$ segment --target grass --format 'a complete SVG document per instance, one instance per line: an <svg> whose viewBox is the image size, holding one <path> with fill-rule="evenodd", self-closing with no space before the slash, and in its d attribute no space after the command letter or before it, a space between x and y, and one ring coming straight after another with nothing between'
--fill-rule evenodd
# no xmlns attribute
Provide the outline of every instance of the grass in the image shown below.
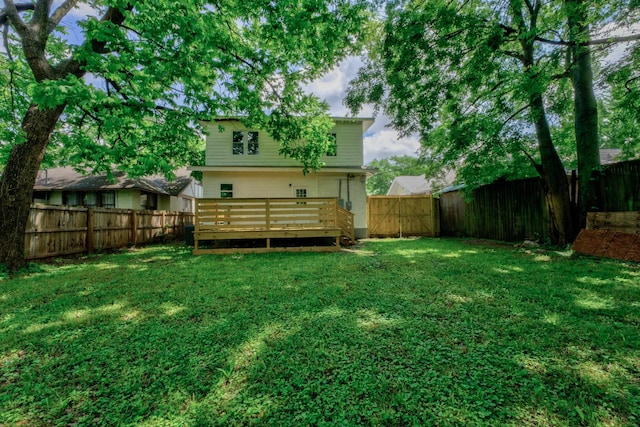
<svg viewBox="0 0 640 427"><path fill-rule="evenodd" d="M640 265L570 256L566 253L481 244L462 239L370 240L351 252L212 256L195 257L181 246L159 246L87 258L84 262L34 266L30 272L14 278L0 278L0 426L111 425L174 426L245 425L622 426L640 425Z"/></svg>

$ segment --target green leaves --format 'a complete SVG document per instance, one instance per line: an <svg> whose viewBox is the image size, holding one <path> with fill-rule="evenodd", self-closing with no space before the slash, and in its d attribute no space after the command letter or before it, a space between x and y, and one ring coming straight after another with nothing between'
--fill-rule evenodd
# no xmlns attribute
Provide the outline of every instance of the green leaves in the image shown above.
<svg viewBox="0 0 640 427"><path fill-rule="evenodd" d="M217 2L153 0L78 2L96 7L95 14L104 13L107 7L118 8L125 18L122 24L109 18L99 19L88 17L78 21L79 30L68 16L41 53L57 73L55 77L36 83L28 69L19 38L13 36L10 46L22 73L11 81L11 90L26 101L8 111L10 103L3 103L4 115L19 121L30 100L43 108L66 105L64 118L52 140L62 162L72 161L77 165L97 170L108 170L114 165L135 175L167 171L198 158L202 143L198 119L227 115L247 117L248 121L263 123L283 144L281 153L300 160L304 170L319 168L327 145L326 136L318 137L327 126L326 105L303 92L302 85L329 70L338 60L358 49L368 14L365 0L293 1L266 2L261 0ZM0 129L8 147L18 140L19 127L18 123ZM68 64L74 60L82 64L79 72L65 73ZM11 80L6 67L0 74L5 82ZM298 146L297 140L306 138L308 142ZM65 25L74 26L69 32Z"/></svg>
<svg viewBox="0 0 640 427"><path fill-rule="evenodd" d="M428 1L398 0L387 3L385 18L370 35L364 67L351 83L345 104L355 113L368 103L391 117L393 127L405 135L420 134L424 149L437 154L453 167L458 167L471 183L482 183L506 173L513 177L536 171L531 166L531 159L539 163L533 123L540 113L530 111L531 95L542 96L549 120L568 167L575 156L575 136L566 133L563 124L572 121L573 105L568 73L574 65L568 53L567 40L572 40L567 27L567 10L564 2L527 2L519 0L500 2L489 0L457 1ZM593 26L617 19L628 2L604 1L589 9L588 22ZM628 91L629 96L615 107L618 111L627 111L620 119L637 110L633 103L633 91ZM629 80L621 76L635 68L629 67L626 72L621 70L618 87Z"/></svg>

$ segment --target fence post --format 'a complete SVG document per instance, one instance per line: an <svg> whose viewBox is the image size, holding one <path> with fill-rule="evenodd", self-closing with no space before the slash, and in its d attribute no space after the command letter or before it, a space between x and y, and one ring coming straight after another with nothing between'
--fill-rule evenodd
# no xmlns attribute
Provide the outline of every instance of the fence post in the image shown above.
<svg viewBox="0 0 640 427"><path fill-rule="evenodd" d="M270 218L270 199L265 199L265 213L266 229L267 231L271 229Z"/></svg>
<svg viewBox="0 0 640 427"><path fill-rule="evenodd" d="M402 199L399 197L397 197L398 208L398 212L399 232L399 238L403 238L403 225L402 206Z"/></svg>
<svg viewBox="0 0 640 427"><path fill-rule="evenodd" d="M95 217L93 208L88 208L87 213L87 253L91 254L94 250L95 243L94 238L94 225Z"/></svg>
<svg viewBox="0 0 640 427"><path fill-rule="evenodd" d="M31 227L32 235L31 233L29 253L31 257L36 256L37 234L37 222L36 224L37 218L37 208L31 205L30 210L30 220L29 220Z"/></svg>
<svg viewBox="0 0 640 427"><path fill-rule="evenodd" d="M132 231L132 242L134 246L137 244L137 214L135 210L131 211Z"/></svg>

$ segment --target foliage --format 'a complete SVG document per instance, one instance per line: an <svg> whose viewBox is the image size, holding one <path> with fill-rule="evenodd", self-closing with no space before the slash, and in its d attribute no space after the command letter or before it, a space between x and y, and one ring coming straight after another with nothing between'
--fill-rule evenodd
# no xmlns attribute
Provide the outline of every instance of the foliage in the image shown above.
<svg viewBox="0 0 640 427"><path fill-rule="evenodd" d="M608 114L604 128L609 140L614 141L618 147L622 149L624 157L630 158L640 155L640 137L637 130L640 126L640 75L638 71L640 67L640 44L630 48L630 53L619 62L612 65L608 68L609 73L607 79L607 83L611 89L610 99L607 99Z"/></svg>
<svg viewBox="0 0 640 427"><path fill-rule="evenodd" d="M2 90L5 101L12 97L16 102L2 102L0 113L8 125L0 129L4 143L0 160L5 164L10 147L24 139L19 123L31 101L43 108L66 104L65 115L58 125L51 146L55 158L85 168L109 171L113 165L133 175L170 171L197 158L202 147L201 128L196 120L224 115L240 116L274 134L283 144L282 153L301 161L305 168L321 167L318 154L329 143L317 130L330 126L325 104L301 91L301 85L319 76L345 55L357 49L361 24L366 18L365 5L360 1L334 0L320 2L316 0L267 2L261 1L226 2L137 0L132 2L101 1L73 2L86 9L91 6L94 14L105 17L102 21L90 16L68 15L47 38L46 53L49 63L63 71L69 60L81 61L82 69L80 76L69 73L37 81L29 70L21 44L23 36L11 32L10 43L13 61L3 57L2 78ZM125 15L122 24L109 19L112 10L120 10ZM309 137L309 145L301 149L288 143ZM39 8L49 2L39 1Z"/></svg>
<svg viewBox="0 0 640 427"><path fill-rule="evenodd" d="M573 92L569 77L575 65L572 61L569 40L579 37L568 28L567 14L571 13L563 1L544 2L523 0L500 2L489 0L457 1L436 0L427 2L408 0L388 1L385 18L371 38L364 67L351 85L346 103L355 112L368 102L391 116L393 126L406 134L415 133L420 136L424 149L440 157L445 164L460 169L465 182L474 187L504 175L518 177L537 173L533 166L542 162L533 125L540 113L531 109L531 95L542 94L555 146L567 166L574 166L576 158L576 138L574 133ZM584 23L597 29L616 20L622 23L629 2L613 0L598 2L598 6L588 8L588 18ZM637 111L630 95L624 102L615 102L615 109L625 118ZM623 24L630 27L637 20L637 15L630 15ZM531 65L526 60L528 42L533 48ZM624 140L624 134L612 138ZM631 65L625 72L634 73ZM615 37L610 37L608 42L615 43Z"/></svg>
<svg viewBox="0 0 640 427"><path fill-rule="evenodd" d="M640 340L639 333L640 271L637 265L600 259L567 257L565 253L459 240L430 239L388 240L370 241L350 252L192 257L187 248L172 246L152 247L31 267L31 273L0 281L0 425L321 425L630 426L639 424L640 410L638 375Z"/></svg>
<svg viewBox="0 0 640 427"><path fill-rule="evenodd" d="M366 188L367 194L374 195L382 195L386 194L394 178L398 176L413 176L424 175L427 171L427 167L421 159L411 156L393 156L389 158L379 159L375 159L366 166L369 168L378 170L373 176L367 179Z"/></svg>

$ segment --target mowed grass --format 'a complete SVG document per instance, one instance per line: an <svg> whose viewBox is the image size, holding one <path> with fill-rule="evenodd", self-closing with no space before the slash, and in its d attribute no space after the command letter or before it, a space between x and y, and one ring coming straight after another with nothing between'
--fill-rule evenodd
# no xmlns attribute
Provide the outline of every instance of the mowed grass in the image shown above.
<svg viewBox="0 0 640 427"><path fill-rule="evenodd" d="M130 425L151 426L263 425L518 426L635 426L640 425L640 265L454 239L371 240L350 251L329 254L305 253L191 257L188 247L160 246L86 258L85 262L35 266L31 273L0 281L0 426Z"/></svg>

